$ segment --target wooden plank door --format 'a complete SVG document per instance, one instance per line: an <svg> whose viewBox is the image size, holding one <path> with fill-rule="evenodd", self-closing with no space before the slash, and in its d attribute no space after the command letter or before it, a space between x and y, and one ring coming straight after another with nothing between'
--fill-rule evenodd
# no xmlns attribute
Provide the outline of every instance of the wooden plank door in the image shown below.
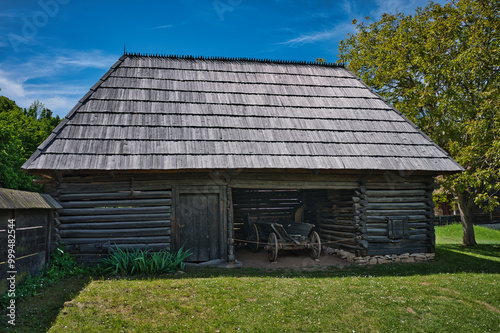
<svg viewBox="0 0 500 333"><path fill-rule="evenodd" d="M179 186L177 189L176 230L173 232L177 232L176 238L177 248L184 246L184 249L189 249L193 253L187 260L191 262L199 262L217 259L226 258L226 251L225 240L226 236L225 217L225 195L221 187L217 186Z"/></svg>

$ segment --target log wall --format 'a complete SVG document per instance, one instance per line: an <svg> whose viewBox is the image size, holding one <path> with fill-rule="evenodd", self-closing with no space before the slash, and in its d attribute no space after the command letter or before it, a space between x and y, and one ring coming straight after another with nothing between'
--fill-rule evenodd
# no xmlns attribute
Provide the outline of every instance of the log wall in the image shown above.
<svg viewBox="0 0 500 333"><path fill-rule="evenodd" d="M356 195L355 190L316 190L314 191L308 191L304 196L307 202L306 221L315 225L324 245L334 248L343 249L361 255L365 249L367 243L362 240L363 227L360 219L359 204L360 200Z"/></svg>
<svg viewBox="0 0 500 333"><path fill-rule="evenodd" d="M362 207L362 212L361 216L366 226L366 232L363 238L368 242L368 255L415 253L425 253L434 252L435 241L433 221L432 178L428 177L400 177L398 181L389 181L385 178L379 177L373 177L366 181L365 186L361 187L359 195L363 198L365 203Z"/></svg>
<svg viewBox="0 0 500 333"><path fill-rule="evenodd" d="M432 194L432 178L424 176L362 175L309 175L247 173L231 174L216 173L119 175L65 176L46 186L47 192L57 199L63 207L55 217L56 242L64 242L71 253L80 255L86 261L92 261L107 253L115 243L123 248L175 249L175 240L172 233L176 226L175 205L172 201L179 186L191 185L202 186L223 186L231 193L231 204L221 197L221 207L231 207L227 233L222 238L246 239L244 227L245 215L250 214L269 217L293 219L296 209L306 202L303 221L315 224L323 242L329 246L350 251L358 256L409 253L434 252L434 240ZM402 232L403 238L397 237Z"/></svg>
<svg viewBox="0 0 500 333"><path fill-rule="evenodd" d="M59 201L63 208L59 210L55 220L56 241L66 243L66 249L73 254L78 254L83 261L93 261L98 260L100 255L109 253L111 247L117 245L121 248L150 249L154 250L167 249L171 248L172 206L172 196L171 185L168 181L137 179L133 177L117 177L113 179L106 177L86 176L88 177L68 177L60 185L48 186L48 191Z"/></svg>

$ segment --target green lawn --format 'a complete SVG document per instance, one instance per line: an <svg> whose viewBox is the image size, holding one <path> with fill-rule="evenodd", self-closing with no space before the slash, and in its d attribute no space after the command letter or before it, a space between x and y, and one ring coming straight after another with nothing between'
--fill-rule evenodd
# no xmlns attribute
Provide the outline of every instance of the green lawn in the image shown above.
<svg viewBox="0 0 500 333"><path fill-rule="evenodd" d="M455 226L437 227L436 261L426 263L394 264L365 267L350 266L343 269L332 268L324 271L267 271L252 269L192 269L178 275L139 279L119 278L96 278L92 280L69 278L18 304L17 327L1 326L10 332L122 332L338 332L500 332L500 231L476 229L479 247L464 248L459 245L461 235Z"/></svg>
<svg viewBox="0 0 500 333"><path fill-rule="evenodd" d="M463 232L461 224L452 224L447 226L437 227L436 230L436 240L437 244L460 244L461 242ZM500 231L490 229L485 227L479 226L475 226L474 229L476 240L479 245L483 244L487 244L491 245L493 244L500 245Z"/></svg>

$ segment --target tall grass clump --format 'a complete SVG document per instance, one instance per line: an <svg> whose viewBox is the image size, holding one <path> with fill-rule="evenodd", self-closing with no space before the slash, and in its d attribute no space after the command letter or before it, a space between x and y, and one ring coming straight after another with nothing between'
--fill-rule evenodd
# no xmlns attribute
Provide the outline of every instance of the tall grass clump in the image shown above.
<svg viewBox="0 0 500 333"><path fill-rule="evenodd" d="M184 260L188 258L192 253L188 250L184 251L182 246L176 253L172 253L166 250L162 250L158 252L151 252L150 250L128 249L121 249L115 245L115 249L109 257L102 260L102 267L105 274L113 275L156 274L172 273L185 268Z"/></svg>

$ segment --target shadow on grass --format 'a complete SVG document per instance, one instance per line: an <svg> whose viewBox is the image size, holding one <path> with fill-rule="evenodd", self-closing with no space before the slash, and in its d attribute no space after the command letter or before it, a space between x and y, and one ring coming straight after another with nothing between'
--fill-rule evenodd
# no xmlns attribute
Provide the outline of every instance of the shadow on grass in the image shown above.
<svg viewBox="0 0 500 333"><path fill-rule="evenodd" d="M285 277L290 278L297 277L316 278L383 276L404 276L461 273L500 273L500 245L479 245L471 248L448 244L438 246L436 250L436 259L432 261L415 263L395 263L370 266L362 266L352 265L341 268L332 266L322 269L295 268L270 270L255 268L237 268L233 269L215 268L189 268L183 273L178 273L174 275L130 277L113 277L117 279L139 280L162 279L179 279L225 277Z"/></svg>
<svg viewBox="0 0 500 333"><path fill-rule="evenodd" d="M17 300L16 305L16 311L15 326L8 324L6 320L1 322L0 332L30 332L34 333L43 332L47 332L51 327L66 302L71 300L79 294L79 292L85 288L92 279L89 277L74 276L59 281L47 287L36 295L25 298L26 299ZM7 318L5 310L1 317Z"/></svg>
<svg viewBox="0 0 500 333"><path fill-rule="evenodd" d="M436 259L428 262L386 264L370 266L357 266L353 265L342 268L338 268L332 267L326 270L314 271L295 270L291 271L280 270L276 271L258 271L246 270L244 275L259 276L295 276L316 277L320 278L331 277L366 276L404 276L437 274L460 273L500 273L500 245L482 245L471 248L464 248L458 245L439 246L436 251ZM224 272L220 270L216 272L220 275L225 275L236 276L241 275L236 270ZM208 272L192 272L196 275L207 275Z"/></svg>
<svg viewBox="0 0 500 333"><path fill-rule="evenodd" d="M271 270L252 268L223 269L213 268L190 268L185 271L170 275L125 277L106 277L106 279L146 280L169 279L189 279L225 277L245 278L243 277L311 278L373 277L380 276L406 276L440 274L473 273L500 274L500 245L481 245L473 247L463 247L459 245L447 244L438 246L436 250L436 257L435 261L416 263L388 264L369 266L346 266L342 268L334 267L318 270L293 269ZM18 302L16 308L16 326L12 326L3 322L0 331L11 332L44 332L48 331L67 302L75 298L91 281L91 277L71 277L48 287L38 294Z"/></svg>

